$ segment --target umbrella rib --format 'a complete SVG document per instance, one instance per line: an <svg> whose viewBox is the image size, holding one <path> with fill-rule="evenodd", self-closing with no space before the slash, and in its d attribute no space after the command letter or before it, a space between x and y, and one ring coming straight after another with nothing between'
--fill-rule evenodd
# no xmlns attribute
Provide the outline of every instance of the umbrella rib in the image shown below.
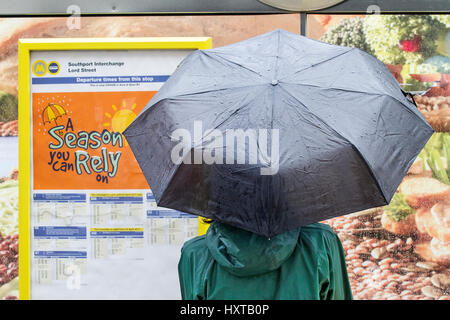
<svg viewBox="0 0 450 320"><path fill-rule="evenodd" d="M237 66L247 70L258 75L258 76L266 78L264 75L248 67L236 62L226 58L220 53L216 52L214 52L216 54L212 55L207 54L209 55L209 56L219 62L221 62L216 58L220 58L222 60L234 65L238 65Z"/></svg>
<svg viewBox="0 0 450 320"><path fill-rule="evenodd" d="M249 100L247 103L239 107L230 114L218 124L214 126L213 130L218 128L231 118L234 115L243 109L249 106L252 102L252 100ZM228 109L232 109L231 107L225 110L226 112ZM255 96L259 96L259 93L255 95ZM249 95L248 93L246 97L250 96ZM205 111L204 113L208 112L209 111ZM206 137L201 137L204 138ZM262 89L261 91L263 91Z"/></svg>
<svg viewBox="0 0 450 320"><path fill-rule="evenodd" d="M307 111L316 118L322 123L328 127L328 128L334 132L340 137L344 139L348 142L351 143L348 139L343 136L337 131L322 119L318 116L312 111L310 109L305 103L301 101L288 90L282 86L279 87L284 91L291 97L304 106Z"/></svg>
<svg viewBox="0 0 450 320"><path fill-rule="evenodd" d="M418 115L413 111L402 101L394 96L390 95L392 94L387 94L375 92L371 92L355 90L336 87L325 87L317 85L301 83L295 83L285 82L283 83L294 85L313 87L322 89L329 90L329 89L341 91L355 93L361 93L369 95L386 96L387 96L397 101L404 107L405 107L408 112L415 114L418 118L422 120L419 115Z"/></svg>
<svg viewBox="0 0 450 320"><path fill-rule="evenodd" d="M354 48L350 48L350 49L342 53L340 53L332 57L314 64L312 64L308 66L294 72L280 79L281 80L294 75L300 73L313 67L324 63L332 60L350 52L356 49Z"/></svg>
<svg viewBox="0 0 450 320"><path fill-rule="evenodd" d="M266 83L261 83L259 84L251 84L243 86L239 86L223 88L212 89L203 91L182 93L169 97L162 98L162 99L157 102L159 102L163 100L172 99L192 95L197 95L202 94L215 92L228 90L233 89L237 89L253 87L258 86L264 86L268 84Z"/></svg>
<svg viewBox="0 0 450 320"><path fill-rule="evenodd" d="M318 120L340 137L352 145L362 159L364 163L366 163L367 167L378 187L382 195L386 202L387 203L389 203L383 189L381 187L378 178L373 169L369 163L362 154L357 147L352 142L339 132L336 129L314 113L306 104L301 101L296 97L288 90L282 86L280 86L287 94L304 106L306 110Z"/></svg>
<svg viewBox="0 0 450 320"><path fill-rule="evenodd" d="M274 77L274 81L278 81L278 68L280 49L280 45L281 33L277 31L277 52L275 58ZM276 103L275 102L275 87L271 86L272 99L271 120L270 126L271 130L270 129L269 134L270 136L273 130L274 116L274 111ZM269 141L271 141L271 137L269 137ZM258 147L259 149L259 145L258 143Z"/></svg>
<svg viewBox="0 0 450 320"><path fill-rule="evenodd" d="M277 40L277 52L275 57L274 78L274 79L278 81L278 66L280 51L280 32L278 32L277 35L278 35Z"/></svg>
<svg viewBox="0 0 450 320"><path fill-rule="evenodd" d="M372 95L387 95L387 94L372 92L362 91L350 89L341 88L337 87L326 87L312 84L302 83L298 83L288 82L284 81L284 83L292 85L296 85L312 87L323 89L327 89L325 90L331 89L348 92L358 93L362 93Z"/></svg>

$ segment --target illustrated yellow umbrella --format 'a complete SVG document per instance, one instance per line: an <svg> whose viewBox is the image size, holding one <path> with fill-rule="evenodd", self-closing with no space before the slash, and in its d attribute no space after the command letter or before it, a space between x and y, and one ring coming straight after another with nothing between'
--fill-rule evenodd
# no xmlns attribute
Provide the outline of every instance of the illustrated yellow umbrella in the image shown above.
<svg viewBox="0 0 450 320"><path fill-rule="evenodd" d="M61 117L66 114L66 112L64 108L57 104L51 103L46 107L45 107L42 113L43 124L54 122L56 126L57 124L57 118ZM58 134L62 135L62 133L61 129L58 133Z"/></svg>

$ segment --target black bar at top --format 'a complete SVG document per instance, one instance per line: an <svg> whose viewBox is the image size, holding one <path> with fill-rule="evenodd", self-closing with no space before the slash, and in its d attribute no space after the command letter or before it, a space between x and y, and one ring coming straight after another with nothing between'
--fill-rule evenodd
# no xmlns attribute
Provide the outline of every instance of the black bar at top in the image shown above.
<svg viewBox="0 0 450 320"><path fill-rule="evenodd" d="M286 13L290 12L266 5L256 0L139 0L74 0L0 0L0 16L44 16L67 15L73 14L68 9L75 5L79 8L81 15L165 15L220 14L263 14ZM382 13L450 13L450 0L347 0L329 8L313 11L311 13L333 14L356 13L366 13L369 6L377 5Z"/></svg>

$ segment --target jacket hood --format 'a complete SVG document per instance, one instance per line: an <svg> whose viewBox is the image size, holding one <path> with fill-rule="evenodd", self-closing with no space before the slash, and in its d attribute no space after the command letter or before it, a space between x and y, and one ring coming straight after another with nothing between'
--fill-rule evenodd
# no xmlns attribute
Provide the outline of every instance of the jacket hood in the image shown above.
<svg viewBox="0 0 450 320"><path fill-rule="evenodd" d="M284 261L290 257L294 250L298 241L300 232L300 228L294 229L275 236L269 239L263 236L241 229L214 221L208 229L206 236L207 247L211 254L218 264L232 274L238 276L252 276L262 274L279 268Z"/></svg>

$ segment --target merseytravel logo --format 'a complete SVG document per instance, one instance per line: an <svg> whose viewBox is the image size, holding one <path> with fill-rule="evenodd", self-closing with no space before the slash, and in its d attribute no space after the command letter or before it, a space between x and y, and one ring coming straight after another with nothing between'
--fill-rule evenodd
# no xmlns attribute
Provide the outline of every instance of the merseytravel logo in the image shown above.
<svg viewBox="0 0 450 320"><path fill-rule="evenodd" d="M37 60L39 61L34 62L32 67L32 71L34 75L39 76L44 76L47 72L47 66L46 62L42 60Z"/></svg>
<svg viewBox="0 0 450 320"><path fill-rule="evenodd" d="M41 77L48 73L54 75L56 75L60 70L60 66L58 62L56 61L52 61L47 64L46 62L42 60L37 60L39 61L34 62L32 66L32 71L34 75Z"/></svg>

